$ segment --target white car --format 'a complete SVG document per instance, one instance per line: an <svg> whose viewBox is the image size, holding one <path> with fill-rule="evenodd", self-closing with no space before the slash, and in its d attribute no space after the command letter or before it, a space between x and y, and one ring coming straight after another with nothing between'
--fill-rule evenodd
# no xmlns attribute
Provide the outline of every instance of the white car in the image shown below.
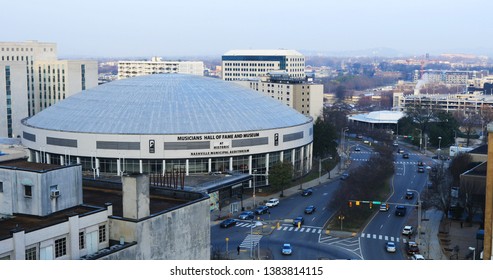
<svg viewBox="0 0 493 280"><path fill-rule="evenodd" d="M282 250L282 254L285 255L291 255L292 253L292 248L290 244L286 243L287 244L283 244Z"/></svg>
<svg viewBox="0 0 493 280"><path fill-rule="evenodd" d="M420 254L415 254L413 255L412 255L411 259L414 260L425 260L424 256Z"/></svg>
<svg viewBox="0 0 493 280"><path fill-rule="evenodd" d="M386 203L382 203L380 206L379 211L384 212L388 211L388 207L389 208L387 204Z"/></svg>
<svg viewBox="0 0 493 280"><path fill-rule="evenodd" d="M413 233L413 227L408 225L405 225L402 231L403 236L404 235L412 235Z"/></svg>
<svg viewBox="0 0 493 280"><path fill-rule="evenodd" d="M279 203L279 199L275 198L271 198L265 205L269 207L273 207L278 205Z"/></svg>
<svg viewBox="0 0 493 280"><path fill-rule="evenodd" d="M387 252L391 252L392 253L396 252L396 246L394 242L389 242L391 241L387 242L386 241L386 245L385 247Z"/></svg>

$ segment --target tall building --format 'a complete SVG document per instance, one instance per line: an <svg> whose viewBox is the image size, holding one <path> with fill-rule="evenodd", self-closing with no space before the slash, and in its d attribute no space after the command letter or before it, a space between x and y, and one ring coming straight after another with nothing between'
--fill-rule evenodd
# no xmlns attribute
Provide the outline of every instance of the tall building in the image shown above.
<svg viewBox="0 0 493 280"><path fill-rule="evenodd" d="M152 57L151 61L118 61L118 79L122 79L127 78L145 75L157 74L170 73L189 74L203 76L205 68L203 61L164 61L159 57Z"/></svg>
<svg viewBox="0 0 493 280"><path fill-rule="evenodd" d="M18 127L21 119L33 115L63 99L68 97L77 92L94 87L98 85L98 67L96 61L82 60L57 60L57 47L55 43L48 43L32 41L24 42L0 42L0 137L16 137L20 135Z"/></svg>
<svg viewBox="0 0 493 280"><path fill-rule="evenodd" d="M305 60L304 55L294 50L231 50L224 54L222 58L223 80L230 81L242 80L265 76L270 72L279 70L283 70L288 74L290 78L305 80Z"/></svg>
<svg viewBox="0 0 493 280"><path fill-rule="evenodd" d="M271 72L267 80L256 79L235 81L235 83L245 86L260 92L294 109L303 115L311 117L314 121L322 114L323 106L323 85L305 81L303 80L290 78L285 72Z"/></svg>

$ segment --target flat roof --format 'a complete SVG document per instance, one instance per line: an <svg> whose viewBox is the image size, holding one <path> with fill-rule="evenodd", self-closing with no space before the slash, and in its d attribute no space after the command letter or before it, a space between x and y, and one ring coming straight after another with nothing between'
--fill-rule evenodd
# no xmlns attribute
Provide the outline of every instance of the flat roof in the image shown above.
<svg viewBox="0 0 493 280"><path fill-rule="evenodd" d="M64 166L52 164L41 163L29 162L24 159L19 159L15 160L2 162L0 162L0 168L15 169L30 171L44 172L68 167L70 166Z"/></svg>
<svg viewBox="0 0 493 280"><path fill-rule="evenodd" d="M84 205L79 205L60 211L56 212L47 216L39 216L20 214L15 214L10 217L4 217L0 218L0 240L6 239L12 237L12 230L14 232L23 230L27 233L64 222L68 221L68 217L87 214L93 212L106 211L106 208Z"/></svg>

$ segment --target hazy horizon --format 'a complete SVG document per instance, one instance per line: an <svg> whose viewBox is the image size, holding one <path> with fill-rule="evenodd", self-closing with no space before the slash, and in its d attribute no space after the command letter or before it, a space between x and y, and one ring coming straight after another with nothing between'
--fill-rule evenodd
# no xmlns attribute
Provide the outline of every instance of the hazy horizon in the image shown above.
<svg viewBox="0 0 493 280"><path fill-rule="evenodd" d="M452 3L442 0L432 1L418 0L412 1L376 0L368 1L358 0L338 1L309 0L305 1L283 0L262 1L258 0L240 1L217 0L205 1L192 0L172 1L97 1L92 0L78 1L46 0L42 2L27 0L5 1L2 5L4 11L0 20L3 26L1 40L13 42L31 40L57 43L59 57L81 56L86 57L144 57L159 56L168 57L219 56L232 49L295 49L301 52L327 54L356 53L368 50L373 56L387 56L377 50L387 50L397 56L438 55L442 53L465 53L479 55L493 55L493 40L489 31L493 18L489 15L493 2L475 0Z"/></svg>

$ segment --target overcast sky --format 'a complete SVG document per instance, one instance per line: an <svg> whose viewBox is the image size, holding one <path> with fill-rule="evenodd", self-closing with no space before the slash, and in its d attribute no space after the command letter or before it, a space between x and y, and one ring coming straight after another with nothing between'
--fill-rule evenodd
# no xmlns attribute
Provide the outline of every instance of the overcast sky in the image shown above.
<svg viewBox="0 0 493 280"><path fill-rule="evenodd" d="M404 54L416 55L458 52L493 55L493 1L485 0L456 1L452 0L252 0L245 1L241 0L140 0L136 1L124 0L6 0L1 3L0 18L0 41L17 41L34 40L57 43L59 56L125 57L148 56L178 57L183 56L219 56L231 49L295 49L302 52L340 52L378 48L389 48Z"/></svg>

